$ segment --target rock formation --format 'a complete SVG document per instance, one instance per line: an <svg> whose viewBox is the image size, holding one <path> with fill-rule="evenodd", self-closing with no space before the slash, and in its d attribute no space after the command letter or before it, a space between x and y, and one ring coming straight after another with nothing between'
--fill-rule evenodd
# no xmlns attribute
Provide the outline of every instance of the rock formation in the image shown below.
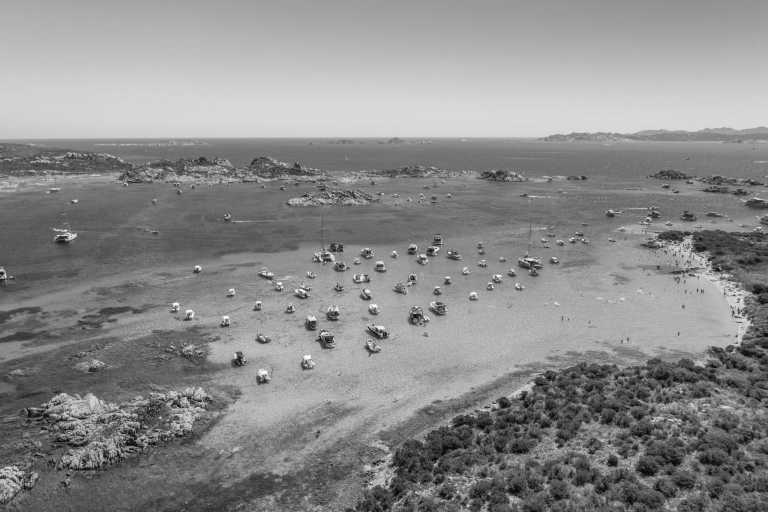
<svg viewBox="0 0 768 512"><path fill-rule="evenodd" d="M516 171L499 169L497 170L492 170L482 171L479 178L489 181L504 182L524 182L529 180L521 173Z"/></svg>
<svg viewBox="0 0 768 512"><path fill-rule="evenodd" d="M137 397L126 403L118 405L106 402L89 393L83 397L61 393L37 408L27 408L28 417L47 423L49 432L56 442L61 443L69 448L57 463L58 467L77 470L96 469L116 463L147 448L191 433L195 423L205 411L210 398L202 389L189 387L180 392L151 393L148 398Z"/></svg>
<svg viewBox="0 0 768 512"><path fill-rule="evenodd" d="M59 149L44 149L29 145L17 144L0 144L0 175L21 176L60 174L84 174L120 171L132 168L131 164L113 155L105 153L78 152Z"/></svg>
<svg viewBox="0 0 768 512"><path fill-rule="evenodd" d="M650 175L651 178L663 180L686 180L692 177L684 172L673 169L662 169L654 174Z"/></svg>
<svg viewBox="0 0 768 512"><path fill-rule="evenodd" d="M292 165L277 160L268 156L261 156L252 160L248 168L250 172L258 176L271 179L288 177L293 178L303 176L309 176L316 177L323 174L319 169L311 168L304 166L297 161Z"/></svg>
<svg viewBox="0 0 768 512"><path fill-rule="evenodd" d="M287 201L288 206L299 207L332 206L363 206L379 200L373 196L360 190L325 189L317 192L307 193L299 197L292 198Z"/></svg>

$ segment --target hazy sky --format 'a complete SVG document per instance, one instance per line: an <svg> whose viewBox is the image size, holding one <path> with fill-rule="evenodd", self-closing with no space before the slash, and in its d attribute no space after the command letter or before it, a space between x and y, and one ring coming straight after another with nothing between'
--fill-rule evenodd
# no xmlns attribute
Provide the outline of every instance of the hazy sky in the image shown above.
<svg viewBox="0 0 768 512"><path fill-rule="evenodd" d="M632 131L649 128L693 129L726 125L743 128L768 123L768 0L512 0L348 1L326 0L183 0L7 0L0 6L0 138L150 137L431 136L535 136L568 131Z"/></svg>

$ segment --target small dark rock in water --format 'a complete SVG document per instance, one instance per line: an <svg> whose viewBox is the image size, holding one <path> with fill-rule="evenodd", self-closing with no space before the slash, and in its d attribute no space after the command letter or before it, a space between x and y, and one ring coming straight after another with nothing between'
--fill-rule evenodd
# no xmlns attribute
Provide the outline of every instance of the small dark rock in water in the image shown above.
<svg viewBox="0 0 768 512"><path fill-rule="evenodd" d="M100 371L107 368L108 366L107 364L99 360L95 359L89 359L91 360L81 362L76 364L74 368L79 371L88 373L92 373Z"/></svg>

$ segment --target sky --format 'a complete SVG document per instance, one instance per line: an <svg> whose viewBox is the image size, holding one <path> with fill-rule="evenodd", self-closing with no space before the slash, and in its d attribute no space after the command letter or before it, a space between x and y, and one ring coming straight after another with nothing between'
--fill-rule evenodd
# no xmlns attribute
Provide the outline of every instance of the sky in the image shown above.
<svg viewBox="0 0 768 512"><path fill-rule="evenodd" d="M462 0L274 0L150 0L6 0L0 9L0 138L371 137L527 137L574 131L633 131L656 128L687 129L722 126L742 128L768 124L768 0Z"/></svg>

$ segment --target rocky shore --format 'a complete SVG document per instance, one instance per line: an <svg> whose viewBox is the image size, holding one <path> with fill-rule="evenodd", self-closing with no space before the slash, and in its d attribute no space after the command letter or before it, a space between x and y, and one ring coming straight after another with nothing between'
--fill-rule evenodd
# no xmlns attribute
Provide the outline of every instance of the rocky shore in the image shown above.
<svg viewBox="0 0 768 512"><path fill-rule="evenodd" d="M85 174L121 171L131 169L132 165L118 157L105 153L79 152L60 149L44 148L21 144L0 143L0 176L41 176L67 174Z"/></svg>
<svg viewBox="0 0 768 512"><path fill-rule="evenodd" d="M504 182L524 182L529 180L520 172L509 170L497 169L499 170L492 170L482 171L479 176L479 178L487 181Z"/></svg>
<svg viewBox="0 0 768 512"><path fill-rule="evenodd" d="M372 195L361 190L327 189L316 192L306 193L299 197L290 198L287 202L288 206L298 207L337 206L364 206L380 200Z"/></svg>

